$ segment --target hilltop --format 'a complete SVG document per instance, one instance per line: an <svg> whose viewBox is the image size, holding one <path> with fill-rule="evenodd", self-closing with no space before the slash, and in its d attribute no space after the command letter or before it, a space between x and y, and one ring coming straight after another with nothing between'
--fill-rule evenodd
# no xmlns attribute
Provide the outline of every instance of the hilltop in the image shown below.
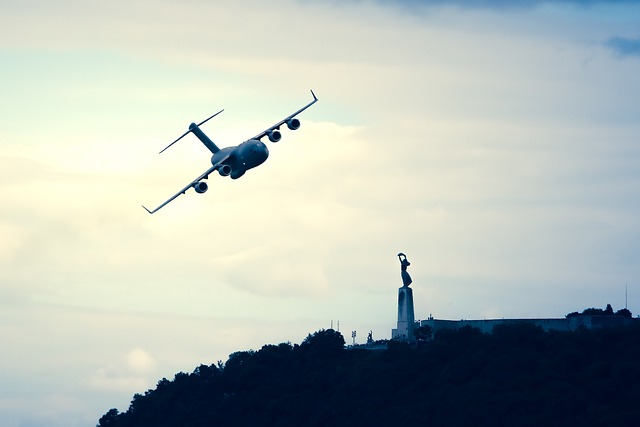
<svg viewBox="0 0 640 427"><path fill-rule="evenodd" d="M229 426L370 426L406 423L429 426L515 426L634 425L640 418L640 408L636 401L640 393L640 330L638 326L569 332L545 331L532 325L501 325L488 335L470 327L437 333L434 339L416 346L391 341L385 350L345 349L343 335L333 330L322 330L310 335L300 344L265 345L259 351L243 351L232 354L225 364L200 365L191 373L177 373L173 380L161 379L154 390L135 395L127 411L109 410L99 421L98 427Z"/></svg>

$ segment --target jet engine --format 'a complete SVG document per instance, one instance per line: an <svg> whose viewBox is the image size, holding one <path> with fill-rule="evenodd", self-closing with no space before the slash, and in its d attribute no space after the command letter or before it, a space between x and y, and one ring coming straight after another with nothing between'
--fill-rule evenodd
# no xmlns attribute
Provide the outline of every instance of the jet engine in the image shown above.
<svg viewBox="0 0 640 427"><path fill-rule="evenodd" d="M293 118L286 121L287 127L291 130L297 130L300 126L300 122L298 119L294 118Z"/></svg>
<svg viewBox="0 0 640 427"><path fill-rule="evenodd" d="M207 183L206 183L202 181L195 183L193 186L196 192L199 194L205 193L208 189L208 187Z"/></svg>
<svg viewBox="0 0 640 427"><path fill-rule="evenodd" d="M222 176L227 176L231 174L232 170L231 166L227 165L221 165L218 169L219 174Z"/></svg>
<svg viewBox="0 0 640 427"><path fill-rule="evenodd" d="M280 141L281 137L281 132L278 130L273 130L267 133L268 137L271 142L276 142Z"/></svg>

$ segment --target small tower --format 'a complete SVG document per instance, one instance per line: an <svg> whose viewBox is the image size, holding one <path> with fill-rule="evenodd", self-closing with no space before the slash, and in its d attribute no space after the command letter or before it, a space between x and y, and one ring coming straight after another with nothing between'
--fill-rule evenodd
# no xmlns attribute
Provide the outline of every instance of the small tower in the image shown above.
<svg viewBox="0 0 640 427"><path fill-rule="evenodd" d="M407 341L414 341L414 333L413 333L415 321L413 295L412 289L408 286L413 282L407 270L407 268L410 264L403 252L398 254L401 265L401 277L404 285L398 289L398 313L397 328L392 330L392 339L397 339Z"/></svg>

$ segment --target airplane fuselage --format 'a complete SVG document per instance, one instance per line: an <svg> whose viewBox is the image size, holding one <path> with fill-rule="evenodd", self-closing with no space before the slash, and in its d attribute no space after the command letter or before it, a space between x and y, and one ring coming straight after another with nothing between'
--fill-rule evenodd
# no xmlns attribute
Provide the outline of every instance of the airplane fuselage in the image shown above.
<svg viewBox="0 0 640 427"><path fill-rule="evenodd" d="M220 163L218 170L220 175L229 176L234 179L241 177L247 170L257 167L266 161L269 155L269 151L266 145L261 140L251 139L237 146L224 148L213 154L211 161L212 165L217 164L221 158L228 156L228 158Z"/></svg>
<svg viewBox="0 0 640 427"><path fill-rule="evenodd" d="M217 170L221 176L229 176L233 179L239 178L249 169L256 167L265 162L269 154L268 148L263 142L258 139L250 139L236 146L228 147L220 149L194 122L188 127L197 137L213 154L211 158L212 165L218 165Z"/></svg>

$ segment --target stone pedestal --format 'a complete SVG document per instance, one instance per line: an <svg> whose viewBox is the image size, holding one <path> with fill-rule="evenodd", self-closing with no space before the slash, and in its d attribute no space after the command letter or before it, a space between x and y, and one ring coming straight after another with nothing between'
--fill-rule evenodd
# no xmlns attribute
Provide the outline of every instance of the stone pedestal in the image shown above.
<svg viewBox="0 0 640 427"><path fill-rule="evenodd" d="M407 341L412 341L415 339L413 333L415 321L413 296L412 289L407 286L399 287L398 298L398 313L397 328L392 330L392 339L399 339Z"/></svg>

